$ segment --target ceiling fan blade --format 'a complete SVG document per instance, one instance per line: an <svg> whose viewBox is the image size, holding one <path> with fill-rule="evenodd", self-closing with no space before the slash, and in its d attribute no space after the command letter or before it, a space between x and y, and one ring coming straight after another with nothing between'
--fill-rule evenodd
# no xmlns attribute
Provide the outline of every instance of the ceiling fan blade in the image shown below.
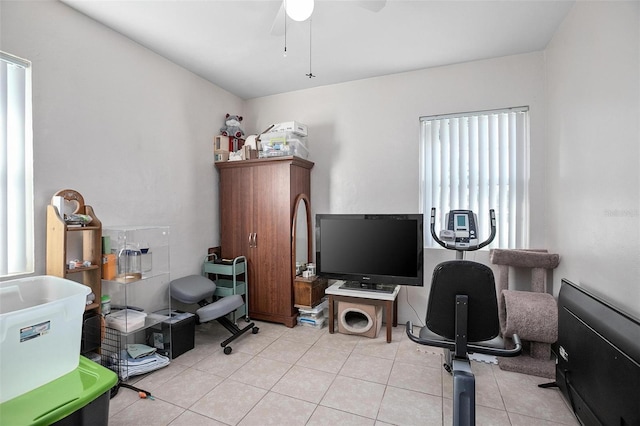
<svg viewBox="0 0 640 426"><path fill-rule="evenodd" d="M274 19L271 30L271 36L280 36L284 34L285 30L285 17L284 0L281 4L279 9Z"/></svg>
<svg viewBox="0 0 640 426"><path fill-rule="evenodd" d="M374 12L378 12L384 8L386 4L386 0L360 0L355 2L361 7L370 11Z"/></svg>

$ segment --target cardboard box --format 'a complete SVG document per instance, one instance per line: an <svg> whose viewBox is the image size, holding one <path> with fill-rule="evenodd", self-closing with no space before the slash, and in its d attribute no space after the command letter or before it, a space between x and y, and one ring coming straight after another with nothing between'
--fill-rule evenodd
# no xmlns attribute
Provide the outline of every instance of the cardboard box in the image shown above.
<svg viewBox="0 0 640 426"><path fill-rule="evenodd" d="M308 136L308 129L307 125L294 121L290 121L288 122L278 123L274 125L270 132L291 132L301 136Z"/></svg>
<svg viewBox="0 0 640 426"><path fill-rule="evenodd" d="M229 145L230 147L229 141L230 137L226 136L219 135L214 137L214 152L221 151L229 151Z"/></svg>
<svg viewBox="0 0 640 426"><path fill-rule="evenodd" d="M257 159L258 157L258 151L253 149L248 145L244 145L242 151L244 160Z"/></svg>
<svg viewBox="0 0 640 426"><path fill-rule="evenodd" d="M242 150L245 142L245 139L237 138L231 138L230 143L230 151L235 152Z"/></svg>
<svg viewBox="0 0 640 426"><path fill-rule="evenodd" d="M214 137L214 153L219 151L236 152L244 147L245 140L241 138L237 138L228 136L219 135Z"/></svg>
<svg viewBox="0 0 640 426"><path fill-rule="evenodd" d="M217 162L223 162L228 161L229 157L229 151L225 150L220 150L218 151L214 151L214 161Z"/></svg>
<svg viewBox="0 0 640 426"><path fill-rule="evenodd" d="M102 254L102 279L109 280L116 280L116 255L111 253L107 254Z"/></svg>

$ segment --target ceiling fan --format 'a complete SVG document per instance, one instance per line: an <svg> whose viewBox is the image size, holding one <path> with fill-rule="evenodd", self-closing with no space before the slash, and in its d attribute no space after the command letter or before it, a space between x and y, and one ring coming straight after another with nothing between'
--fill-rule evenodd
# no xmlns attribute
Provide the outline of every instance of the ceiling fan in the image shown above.
<svg viewBox="0 0 640 426"><path fill-rule="evenodd" d="M283 35L285 31L286 19L285 14L294 21L304 21L310 17L313 11L314 5L314 0L283 0L273 22L271 30L271 35L278 36ZM379 12L386 4L387 0L354 0L349 2L370 11L375 12Z"/></svg>

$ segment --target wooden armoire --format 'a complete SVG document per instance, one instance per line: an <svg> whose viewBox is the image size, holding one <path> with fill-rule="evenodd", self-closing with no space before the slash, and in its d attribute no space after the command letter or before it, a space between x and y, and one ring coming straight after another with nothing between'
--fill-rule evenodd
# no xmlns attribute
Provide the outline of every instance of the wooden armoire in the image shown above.
<svg viewBox="0 0 640 426"><path fill-rule="evenodd" d="M249 274L248 308L250 318L280 323L292 328L296 323L297 311L294 307L292 251L292 221L296 197L300 194L310 195L310 173L314 163L297 157L288 156L262 159L216 163L220 179L221 253L223 258L232 258L242 255L247 258Z"/></svg>

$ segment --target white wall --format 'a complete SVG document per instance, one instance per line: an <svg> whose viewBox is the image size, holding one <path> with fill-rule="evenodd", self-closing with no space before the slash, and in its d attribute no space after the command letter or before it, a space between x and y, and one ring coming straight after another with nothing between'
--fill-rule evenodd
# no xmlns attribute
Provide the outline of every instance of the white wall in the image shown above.
<svg viewBox="0 0 640 426"><path fill-rule="evenodd" d="M532 247L546 247L561 254L561 264L554 274L556 289L562 276L596 290L640 317L639 276L639 118L638 2L578 2L546 51L400 74L243 101L56 1L0 2L0 49L33 61L36 234L36 273L44 273L45 207L54 191L64 188L78 189L106 225L141 224L172 226L172 276L177 277L197 272L205 249L219 243L217 175L212 164L211 142L227 112L243 114L245 132L256 132L275 122L294 119L310 125L310 159L316 163L312 176L312 213L419 211L418 117L427 115L525 105L531 107L531 153ZM426 305L427 288L410 288L401 292L399 321L423 321ZM427 274L439 261L453 258L453 253L440 249L427 252ZM476 260L488 262L486 252L476 252Z"/></svg>
<svg viewBox="0 0 640 426"><path fill-rule="evenodd" d="M549 245L563 256L555 275L555 290L558 291L560 278L566 278L599 294L617 306L640 318L640 42L640 2L598 2L578 1L546 50L547 67L549 208L547 219Z"/></svg>
<svg viewBox="0 0 640 426"><path fill-rule="evenodd" d="M32 61L33 67L36 271L39 275L45 271L45 208L56 191L67 187L78 190L106 226L133 225L167 225L171 227L171 250L172 276L177 277L199 272L207 248L219 244L219 234L217 173L213 166L212 140L223 123L225 113L242 113L242 100L56 1L7 2L1 1L1 49Z"/></svg>
<svg viewBox="0 0 640 426"><path fill-rule="evenodd" d="M532 246L544 248L545 176L544 161L545 157L544 58L541 52L380 77L250 100L245 105L245 119L247 131L260 131L275 122L296 120L309 125L310 160L316 163L312 171L311 202L313 213L374 213L419 212L419 116L527 105L531 112L531 152ZM411 320L417 323L424 321L426 310L427 287L419 288L404 287L399 297L399 322ZM434 266L441 261L455 258L454 252L441 249L430 249L425 256L425 273L428 283ZM488 253L484 251L471 253L469 257L488 263Z"/></svg>

